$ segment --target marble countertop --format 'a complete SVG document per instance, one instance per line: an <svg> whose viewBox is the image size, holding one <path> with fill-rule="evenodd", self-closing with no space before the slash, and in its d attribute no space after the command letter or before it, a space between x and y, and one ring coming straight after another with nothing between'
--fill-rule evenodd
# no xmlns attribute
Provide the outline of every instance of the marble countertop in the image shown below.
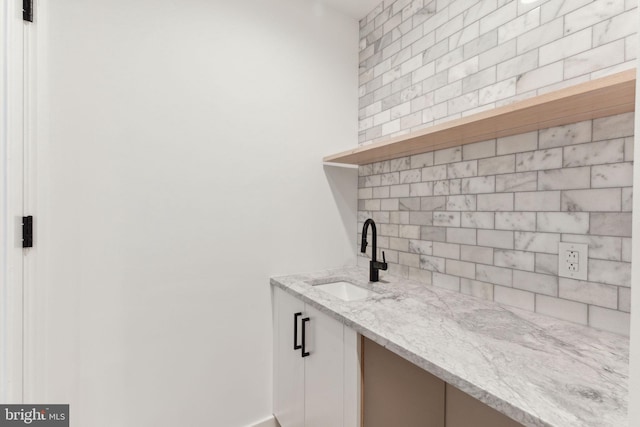
<svg viewBox="0 0 640 427"><path fill-rule="evenodd" d="M430 286L381 272L381 282L368 283L368 269L352 267L306 274L298 274L272 278L271 283L342 322L363 335L526 426L582 427L628 426L627 416L629 343L627 338ZM312 286L338 280L344 280L376 292L375 296L359 301L343 301Z"/></svg>

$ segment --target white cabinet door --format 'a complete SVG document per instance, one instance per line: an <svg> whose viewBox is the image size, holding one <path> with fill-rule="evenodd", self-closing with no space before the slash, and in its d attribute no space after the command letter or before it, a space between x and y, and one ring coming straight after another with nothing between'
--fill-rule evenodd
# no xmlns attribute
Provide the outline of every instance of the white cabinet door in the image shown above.
<svg viewBox="0 0 640 427"><path fill-rule="evenodd" d="M274 414L282 427L356 427L360 425L360 389L359 340L356 332L311 306L305 304L281 289L273 287L274 319ZM295 344L302 346L304 342L304 348L294 349ZM309 354L303 358L303 350Z"/></svg>
<svg viewBox="0 0 640 427"><path fill-rule="evenodd" d="M278 288L272 288L274 299L274 414L282 427L299 427L304 426L304 360L301 356L300 349L294 351L294 320L297 321L298 335L295 339L299 345L301 341L301 334L300 327L302 314L295 320L295 313L304 313L304 303Z"/></svg>
<svg viewBox="0 0 640 427"><path fill-rule="evenodd" d="M344 340L344 325L307 304L306 308L306 315L309 319L306 325L306 350L310 353L305 359L305 427L342 427L344 415L344 356L343 352Z"/></svg>

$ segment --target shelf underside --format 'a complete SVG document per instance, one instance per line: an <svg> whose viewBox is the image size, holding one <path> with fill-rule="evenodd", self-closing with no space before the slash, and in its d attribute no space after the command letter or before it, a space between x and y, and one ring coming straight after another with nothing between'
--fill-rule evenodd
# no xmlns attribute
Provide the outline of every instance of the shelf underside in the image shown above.
<svg viewBox="0 0 640 427"><path fill-rule="evenodd" d="M324 162L361 165L477 142L588 120L634 111L635 107L635 69L622 72L518 102L437 125L408 135L326 156Z"/></svg>

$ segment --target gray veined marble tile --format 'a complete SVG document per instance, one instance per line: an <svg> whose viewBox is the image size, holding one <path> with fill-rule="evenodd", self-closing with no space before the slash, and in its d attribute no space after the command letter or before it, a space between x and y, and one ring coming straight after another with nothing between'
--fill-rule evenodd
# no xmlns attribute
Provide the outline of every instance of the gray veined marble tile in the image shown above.
<svg viewBox="0 0 640 427"><path fill-rule="evenodd" d="M452 195L457 195L461 194L462 190L461 179L450 179L449 182L449 194Z"/></svg>
<svg viewBox="0 0 640 427"><path fill-rule="evenodd" d="M632 186L633 180L633 167L632 163L627 162L625 163L619 163L593 166L591 169L591 187L596 188L623 187L628 187Z"/></svg>
<svg viewBox="0 0 640 427"><path fill-rule="evenodd" d="M561 239L561 235L557 233L522 232L516 232L514 237L515 245L515 249L532 252L539 252L553 254L558 254L558 244ZM556 271L557 269L557 257L556 260Z"/></svg>
<svg viewBox="0 0 640 427"><path fill-rule="evenodd" d="M624 3L620 1L598 1L592 2L569 13L565 17L565 33L572 33L583 28L591 26L619 14L624 11Z"/></svg>
<svg viewBox="0 0 640 427"><path fill-rule="evenodd" d="M597 235L610 236L631 237L632 219L631 213L591 213L589 234Z"/></svg>
<svg viewBox="0 0 640 427"><path fill-rule="evenodd" d="M590 187L591 179L591 171L589 167L575 167L571 168L567 168L541 171L538 174L538 190L555 190L578 189L585 189Z"/></svg>
<svg viewBox="0 0 640 427"><path fill-rule="evenodd" d="M548 296L544 295L536 295L536 312L542 314L553 317L572 322L586 325L588 320L588 307L586 304Z"/></svg>
<svg viewBox="0 0 640 427"><path fill-rule="evenodd" d="M548 232L586 234L589 230L589 213L579 212L537 212L537 231Z"/></svg>
<svg viewBox="0 0 640 427"><path fill-rule="evenodd" d="M496 67L494 66L472 74L464 78L462 82L463 86L463 93L477 90L481 88L496 83Z"/></svg>
<svg viewBox="0 0 640 427"><path fill-rule="evenodd" d="M610 163L615 163L624 161L624 139L615 139L613 140L576 145L564 148L564 157L563 166L567 167L603 164Z"/></svg>
<svg viewBox="0 0 640 427"><path fill-rule="evenodd" d="M562 149L556 148L516 154L516 171L520 172L525 171L530 171L550 169L556 169L562 167Z"/></svg>
<svg viewBox="0 0 640 427"><path fill-rule="evenodd" d="M476 279L482 281L505 286L512 286L512 278L513 270L509 268L504 268L487 265L478 264L476 267Z"/></svg>
<svg viewBox="0 0 640 427"><path fill-rule="evenodd" d="M531 50L552 42L562 37L563 33L563 18L559 18L554 20L529 31L519 36L517 40L517 53L520 54Z"/></svg>
<svg viewBox="0 0 640 427"><path fill-rule="evenodd" d="M414 183L410 184L410 196L413 197L425 196L429 196L433 195L433 182L421 182L419 183Z"/></svg>
<svg viewBox="0 0 640 427"><path fill-rule="evenodd" d="M618 289L619 293L618 304L618 309L621 311L626 312L630 312L630 307L631 303L630 298L630 288L620 288Z"/></svg>
<svg viewBox="0 0 640 427"><path fill-rule="evenodd" d="M435 151L434 156L434 164L439 165L448 163L459 162L462 160L462 151L460 146L451 148L440 150Z"/></svg>
<svg viewBox="0 0 640 427"><path fill-rule="evenodd" d="M612 188L610 189L576 190L566 191L562 192L562 211L586 211L601 212L610 211L615 212L621 210L621 188Z"/></svg>
<svg viewBox="0 0 640 427"><path fill-rule="evenodd" d="M433 211L444 210L446 209L447 199L445 196L436 196L432 197L422 197L421 199L420 208L424 211Z"/></svg>
<svg viewBox="0 0 640 427"><path fill-rule="evenodd" d="M442 180L444 181L438 181L434 182L433 193L434 196L449 195L449 185L450 181L446 180Z"/></svg>
<svg viewBox="0 0 640 427"><path fill-rule="evenodd" d="M400 174L400 182L403 183L411 183L420 182L421 180L421 170L419 169L410 169L412 170L401 171Z"/></svg>
<svg viewBox="0 0 640 427"><path fill-rule="evenodd" d="M399 210L404 211L416 211L420 210L420 198L418 197L409 197L407 198L403 198L399 199Z"/></svg>
<svg viewBox="0 0 640 427"><path fill-rule="evenodd" d="M564 63L564 71L565 79L570 78L605 68L609 66L624 62L625 52L624 40L619 40L614 42L594 48L582 53L573 56L566 59Z"/></svg>
<svg viewBox="0 0 640 427"><path fill-rule="evenodd" d="M440 242L433 242L433 255L436 256L445 258L450 259L460 259L460 245L456 244Z"/></svg>
<svg viewBox="0 0 640 427"><path fill-rule="evenodd" d="M589 325L595 328L623 335L628 336L630 331L630 314L619 311L595 306L589 306Z"/></svg>
<svg viewBox="0 0 640 427"><path fill-rule="evenodd" d="M513 193L497 193L495 194L479 194L477 197L477 211L512 211L514 207L514 198Z"/></svg>
<svg viewBox="0 0 640 427"><path fill-rule="evenodd" d="M475 263L460 261L456 260L448 259L446 261L446 273L450 275L471 279L475 279Z"/></svg>
<svg viewBox="0 0 640 427"><path fill-rule="evenodd" d="M433 225L433 216L432 212L414 211L409 211L409 224L414 225Z"/></svg>
<svg viewBox="0 0 640 427"><path fill-rule="evenodd" d="M535 262L534 253L521 251L496 249L494 252L494 263L496 266L529 271L534 271Z"/></svg>
<svg viewBox="0 0 640 427"><path fill-rule="evenodd" d="M469 58L480 54L493 48L497 46L497 29L488 32L480 35L481 36L465 44L463 48L464 58ZM515 50L513 54L515 56Z"/></svg>
<svg viewBox="0 0 640 427"><path fill-rule="evenodd" d="M535 231L536 227L536 212L496 212L495 217L495 228L503 230L531 231Z"/></svg>
<svg viewBox="0 0 640 427"><path fill-rule="evenodd" d="M454 243L476 245L476 229L454 228L446 228L446 242L450 243Z"/></svg>
<svg viewBox="0 0 640 427"><path fill-rule="evenodd" d="M595 140L612 139L634 135L634 113L632 112L596 119L593 122L593 135Z"/></svg>
<svg viewBox="0 0 640 427"><path fill-rule="evenodd" d="M426 270L444 273L445 271L445 259L443 258L435 257L427 255L420 255L420 268Z"/></svg>
<svg viewBox="0 0 640 427"><path fill-rule="evenodd" d="M519 289L550 296L558 296L558 277L550 275L515 270L513 278L513 287Z"/></svg>
<svg viewBox="0 0 640 427"><path fill-rule="evenodd" d="M434 272L432 281L433 285L440 288L449 290L454 291L459 291L460 283L460 278L458 277Z"/></svg>
<svg viewBox="0 0 640 427"><path fill-rule="evenodd" d="M433 225L435 226L460 227L460 212L450 212L443 211L439 212L433 212Z"/></svg>
<svg viewBox="0 0 640 427"><path fill-rule="evenodd" d="M590 259L589 262L588 276L590 281L609 284L619 286L630 287L631 283L631 263L625 262L611 261L594 259Z"/></svg>
<svg viewBox="0 0 640 427"><path fill-rule="evenodd" d="M496 140L488 140L486 141L478 142L476 143L466 144L462 146L463 152L463 159L466 160L481 159L490 157L494 157L496 153Z"/></svg>
<svg viewBox="0 0 640 427"><path fill-rule="evenodd" d="M533 172L522 172L520 173L500 175L496 176L496 192L504 192L527 191L534 191L537 189L538 175L534 170Z"/></svg>
<svg viewBox="0 0 640 427"><path fill-rule="evenodd" d="M391 249L404 252L408 252L409 242L409 240L404 238L390 237L389 240L389 245L390 249Z"/></svg>
<svg viewBox="0 0 640 427"><path fill-rule="evenodd" d="M447 176L449 179L454 178L461 178L466 177L477 176L477 161L473 160L472 161L468 161L453 163L447 165Z"/></svg>
<svg viewBox="0 0 640 427"><path fill-rule="evenodd" d="M516 78L512 77L498 82L492 85L486 86L479 90L479 104L483 105L510 98L516 94Z"/></svg>
<svg viewBox="0 0 640 427"><path fill-rule="evenodd" d="M388 213L389 217L389 221L387 221L391 223L402 224L409 224L409 212L403 211L397 211L395 212L390 212Z"/></svg>
<svg viewBox="0 0 640 427"><path fill-rule="evenodd" d="M493 300L493 291L494 285L490 283L467 279L465 278L460 280L460 292L464 294L469 295L491 301Z"/></svg>
<svg viewBox="0 0 640 427"><path fill-rule="evenodd" d="M434 166L426 167L422 169L422 181L435 181L447 179L447 165L440 165Z"/></svg>
<svg viewBox="0 0 640 427"><path fill-rule="evenodd" d="M598 46L637 33L638 22L637 21L637 14L635 10L632 10L613 17L605 21L599 22L593 26L593 36L594 46Z"/></svg>
<svg viewBox="0 0 640 427"><path fill-rule="evenodd" d="M592 140L592 121L585 121L567 125L539 130L539 142L540 148L552 148L589 142Z"/></svg>
<svg viewBox="0 0 640 427"><path fill-rule="evenodd" d="M500 174L511 173L515 171L515 155L506 155L500 156L487 158L478 160L478 175L482 176L485 175L493 175Z"/></svg>
<svg viewBox="0 0 640 427"><path fill-rule="evenodd" d="M537 253L535 255L535 271L539 273L558 275L558 256L549 254Z"/></svg>
<svg viewBox="0 0 640 427"><path fill-rule="evenodd" d="M468 245L462 245L460 248L460 260L467 261L476 263L487 264L493 264L493 248Z"/></svg>
<svg viewBox="0 0 640 427"><path fill-rule="evenodd" d="M369 188L359 188L358 191L358 199L362 200L363 199L369 199L373 198L372 191L372 187L367 187Z"/></svg>
<svg viewBox="0 0 640 427"><path fill-rule="evenodd" d="M622 191L622 211L625 212L631 212L633 208L633 190L630 186L629 188L623 188Z"/></svg>
<svg viewBox="0 0 640 427"><path fill-rule="evenodd" d="M398 237L399 235L399 225L395 224L381 224L380 227L380 235L383 236L389 236Z"/></svg>
<svg viewBox="0 0 640 427"><path fill-rule="evenodd" d="M388 186L384 186L382 187L373 187L373 198L388 198L390 193L389 188Z"/></svg>
<svg viewBox="0 0 640 427"><path fill-rule="evenodd" d="M597 283L576 280L559 277L559 297L585 303L611 308L617 308L617 287L609 285Z"/></svg>
<svg viewBox="0 0 640 427"><path fill-rule="evenodd" d="M533 293L521 290L499 286L494 286L494 298L495 302L519 308L526 310L533 311L535 306L535 296Z"/></svg>
<svg viewBox="0 0 640 427"><path fill-rule="evenodd" d="M521 15L514 19L505 23L498 28L498 43L503 43L528 31L540 25L540 8L535 8L522 15Z"/></svg>
<svg viewBox="0 0 640 427"><path fill-rule="evenodd" d="M398 263L401 265L415 268L419 268L420 262L420 258L418 254L414 254L402 252L399 252L399 256Z"/></svg>
<svg viewBox="0 0 640 427"><path fill-rule="evenodd" d="M396 197L392 199L382 199L381 202L381 210L384 211L395 211L399 210L399 201Z"/></svg>
<svg viewBox="0 0 640 427"><path fill-rule="evenodd" d="M446 228L442 227L424 226L421 229L421 240L445 242L446 240Z"/></svg>
<svg viewBox="0 0 640 427"><path fill-rule="evenodd" d="M538 147L538 132L536 131L526 133L499 138L497 139L497 154L499 155L516 153L520 152L535 151ZM514 90L513 94L515 94Z"/></svg>
<svg viewBox="0 0 640 427"><path fill-rule="evenodd" d="M476 195L457 195L455 196L448 196L446 202L446 210L455 211L476 211Z"/></svg>
<svg viewBox="0 0 640 427"><path fill-rule="evenodd" d="M410 161L411 169L420 169L429 166L433 166L433 151L428 153L424 153L410 156Z"/></svg>
<svg viewBox="0 0 640 427"><path fill-rule="evenodd" d="M480 246L495 248L506 249L514 249L514 235L513 231L503 231L479 229L477 231L477 244Z"/></svg>
<svg viewBox="0 0 640 427"><path fill-rule="evenodd" d="M497 71L497 77L498 81L502 81L511 77L515 77L532 70L538 67L538 51L533 50L498 64Z"/></svg>
<svg viewBox="0 0 640 427"><path fill-rule="evenodd" d="M480 30L481 34L489 31L515 19L517 15L517 6L516 2L510 2L480 19Z"/></svg>
<svg viewBox="0 0 640 427"><path fill-rule="evenodd" d="M539 51L540 59L540 65L546 65L570 57L579 53L587 51L591 48L592 30L590 27L576 33L567 35L555 41L540 47Z"/></svg>
<svg viewBox="0 0 640 427"><path fill-rule="evenodd" d="M464 178L461 181L461 192L464 194L495 193L495 176L482 176L484 177Z"/></svg>
<svg viewBox="0 0 640 427"><path fill-rule="evenodd" d="M494 212L462 212L461 221L462 227L470 228L487 229L494 229Z"/></svg>
<svg viewBox="0 0 640 427"><path fill-rule="evenodd" d="M565 234L561 237L563 242L584 243L588 245L588 258L621 261L622 247L622 238L616 237L581 235Z"/></svg>
<svg viewBox="0 0 640 427"><path fill-rule="evenodd" d="M409 197L409 193L410 187L408 184L403 184L399 185L394 185L390 187L390 197L398 198L402 198Z"/></svg>

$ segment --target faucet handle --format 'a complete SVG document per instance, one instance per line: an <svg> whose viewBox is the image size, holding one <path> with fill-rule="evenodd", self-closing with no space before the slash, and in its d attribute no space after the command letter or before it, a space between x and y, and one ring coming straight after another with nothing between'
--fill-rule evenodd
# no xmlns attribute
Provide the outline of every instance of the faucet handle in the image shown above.
<svg viewBox="0 0 640 427"><path fill-rule="evenodd" d="M383 263L385 263L386 265L385 253L383 250L382 253Z"/></svg>

